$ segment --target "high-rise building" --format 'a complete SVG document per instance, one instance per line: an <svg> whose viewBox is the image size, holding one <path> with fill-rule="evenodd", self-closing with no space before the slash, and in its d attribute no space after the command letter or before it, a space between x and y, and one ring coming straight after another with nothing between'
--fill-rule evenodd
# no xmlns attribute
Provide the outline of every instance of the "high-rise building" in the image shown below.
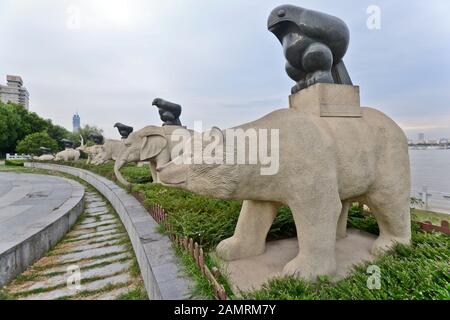
<svg viewBox="0 0 450 320"><path fill-rule="evenodd" d="M74 133L80 130L80 117L77 112L76 114L73 115L73 121L72 119L73 125L73 133Z"/></svg>
<svg viewBox="0 0 450 320"><path fill-rule="evenodd" d="M425 140L425 134L424 133L420 133L419 132L418 137L419 142L424 142Z"/></svg>
<svg viewBox="0 0 450 320"><path fill-rule="evenodd" d="M20 76L7 75L7 85L0 85L0 100L5 103L10 102L22 105L28 110L29 108L29 93L25 87L23 87L23 82Z"/></svg>

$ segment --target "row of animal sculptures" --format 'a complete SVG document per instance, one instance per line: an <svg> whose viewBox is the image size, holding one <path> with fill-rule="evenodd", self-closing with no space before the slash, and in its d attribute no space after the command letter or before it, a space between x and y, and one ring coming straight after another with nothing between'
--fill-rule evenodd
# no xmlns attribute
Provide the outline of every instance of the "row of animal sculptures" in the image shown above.
<svg viewBox="0 0 450 320"><path fill-rule="evenodd" d="M347 213L351 202L358 201L369 205L379 224L380 235L373 245L372 252L377 255L397 243L409 244L410 239L409 198L409 164L406 138L402 130L390 119L379 111L369 108L361 108L362 118L338 118L307 115L294 108L277 110L255 121L225 130L213 129L219 136L226 137L228 130L267 129L279 129L279 169L276 174L269 176L259 174L263 164L248 165L236 164L210 164L181 161L172 158L174 143L173 134L180 135L180 130L191 136L195 132L177 125L161 126L150 125L129 134L127 138L120 141L106 140L102 146L88 147L92 150L101 150L93 158L92 163L97 164L108 159L115 160L114 171L119 181L128 184L119 171L128 162L149 161L153 181L215 198L244 200L234 235L222 241L216 248L217 254L225 260L234 260L260 254L265 251L266 237L278 209L283 203L291 208L296 226L300 250L298 255L284 267L283 273L314 280L317 275L332 274L336 270L335 251L335 240L346 236Z"/></svg>
<svg viewBox="0 0 450 320"><path fill-rule="evenodd" d="M379 225L380 233L372 248L373 254L381 253L396 243L409 244L411 239L409 200L410 178L407 140L402 130L387 116L372 108L361 108L361 117L323 117L302 112L296 107L276 110L257 120L225 130L213 129L214 134L222 138L219 142L225 146L229 130L278 130L279 143L267 146L267 154L277 153L279 157L278 171L271 175L259 174L265 165L262 161L249 165L239 163L211 164L194 161L195 154L187 161L174 157L173 135L183 130L191 137L195 132L181 127L177 105L155 99L154 103L168 107L160 109L161 118L167 125L159 126L150 125L128 134L122 141L105 140L105 144L82 149L89 154L88 161L96 165L111 159L115 160L114 171L119 181L128 184L119 171L128 162L149 161L153 181L215 198L244 200L233 237L221 241L216 249L218 256L226 260L233 260L261 254L265 251L266 237L279 207L284 204L290 207L296 225L299 250L297 256L284 266L283 274L314 280L318 275L330 275L336 271L335 239L345 237L348 207L354 201L369 205ZM345 24L335 17L293 6L280 6L273 10L268 19L268 29L275 34L283 46L288 75L297 82L291 93L297 94L314 85L335 86L336 91L351 83L342 61L348 44L348 30ZM65 150L61 157L76 159L76 150ZM223 157L237 158L237 145ZM345 90L336 95L345 94Z"/></svg>

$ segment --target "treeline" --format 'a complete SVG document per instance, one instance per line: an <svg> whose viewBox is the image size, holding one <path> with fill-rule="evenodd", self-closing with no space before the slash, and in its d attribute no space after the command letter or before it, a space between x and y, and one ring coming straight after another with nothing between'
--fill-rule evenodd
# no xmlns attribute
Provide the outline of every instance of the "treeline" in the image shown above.
<svg viewBox="0 0 450 320"><path fill-rule="evenodd" d="M61 139L68 139L74 141L77 147L80 143L80 134L83 136L85 143L92 144L88 137L93 133L102 133L102 131L96 127L87 125L80 130L80 132L74 134L63 127L52 123L51 119L44 119L35 113L26 110L23 106L11 103L4 103L0 102L0 155L3 156L7 153L21 153L37 155L41 154L40 146L48 148L54 153L64 149Z"/></svg>

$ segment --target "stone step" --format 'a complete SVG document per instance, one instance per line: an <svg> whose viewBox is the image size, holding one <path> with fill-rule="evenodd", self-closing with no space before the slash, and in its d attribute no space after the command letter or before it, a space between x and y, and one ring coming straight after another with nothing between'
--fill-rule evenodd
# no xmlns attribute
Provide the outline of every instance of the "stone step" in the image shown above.
<svg viewBox="0 0 450 320"><path fill-rule="evenodd" d="M75 242L76 245L72 246L69 248L67 247L60 250L56 250L52 252L52 254L59 255L63 254L67 254L80 251L84 251L103 247L115 245L119 244L124 239L117 239L113 240L107 241L102 241L97 243L89 244L90 243L83 244L79 244ZM73 244L75 243L71 243L69 244Z"/></svg>
<svg viewBox="0 0 450 320"><path fill-rule="evenodd" d="M126 246L122 245L117 245L119 246L112 246L101 248L99 248L88 250L81 252L67 254L58 256L58 261L61 262L75 261L83 259L94 259L95 257L99 257L106 254L122 252L127 250L128 248Z"/></svg>
<svg viewBox="0 0 450 320"><path fill-rule="evenodd" d="M101 227L96 227L97 232L107 231L108 230L115 229L119 226L116 224L109 224L111 225L99 226Z"/></svg>
<svg viewBox="0 0 450 320"><path fill-rule="evenodd" d="M108 208L100 207L102 208L98 208L86 209L85 211L88 217L89 216L96 216L106 214L110 211L109 210Z"/></svg>
<svg viewBox="0 0 450 320"><path fill-rule="evenodd" d="M120 253L119 254L104 258L99 259L87 260L82 260L76 263L81 268L86 268L95 265L103 263L111 262L124 259L131 259L132 257L130 253ZM67 272L67 269L68 265L60 265L62 266L57 266L49 268L44 271L42 271L39 273L45 276L45 275L54 273L58 272Z"/></svg>
<svg viewBox="0 0 450 320"><path fill-rule="evenodd" d="M66 240L81 240L92 237L99 236L107 235L116 233L120 233L113 229L111 230L101 231L97 232L93 232L87 233L74 237L70 237Z"/></svg>
<svg viewBox="0 0 450 320"><path fill-rule="evenodd" d="M74 230L80 230L94 228L101 226L112 225L118 225L118 221L115 219L110 219L108 220L95 222L87 224L81 224L74 228ZM100 231L99 229L98 231Z"/></svg>
<svg viewBox="0 0 450 320"><path fill-rule="evenodd" d="M109 285L118 285L122 284L125 285L131 281L131 277L127 272L122 274L116 275L84 284L82 284L80 290L76 290L70 289L66 287L46 292L30 295L20 299L25 300L52 300L60 298L69 296L73 296L82 291L90 291L99 290Z"/></svg>
<svg viewBox="0 0 450 320"><path fill-rule="evenodd" d="M89 200L86 206L86 208L93 208L106 207L107 203L105 201L101 200L99 201L95 201L89 202Z"/></svg>
<svg viewBox="0 0 450 320"><path fill-rule="evenodd" d="M117 274L115 273L124 272L130 268L131 262L119 262L106 265L102 267L90 269L84 271L80 270L81 276L81 283L83 283L83 279L87 279L97 277L111 276ZM51 277L47 278L46 280L29 282L28 285L24 284L20 289L21 292L39 289L51 288L62 284L67 283L68 278L73 275L72 274L64 274ZM15 294L17 292L11 291Z"/></svg>

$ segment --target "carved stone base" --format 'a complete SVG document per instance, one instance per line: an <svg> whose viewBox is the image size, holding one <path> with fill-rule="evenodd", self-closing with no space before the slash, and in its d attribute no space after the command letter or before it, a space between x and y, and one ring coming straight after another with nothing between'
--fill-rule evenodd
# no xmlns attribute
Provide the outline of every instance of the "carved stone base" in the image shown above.
<svg viewBox="0 0 450 320"><path fill-rule="evenodd" d="M361 113L359 89L358 86L331 84L318 83L295 94L289 97L289 102L290 108L297 109L303 113L323 117L361 117Z"/></svg>
<svg viewBox="0 0 450 320"><path fill-rule="evenodd" d="M225 261L214 255L213 258L217 261L222 273L228 277L233 292L238 295L240 291L259 289L265 283L269 280L276 277L280 277L284 266L298 254L298 242L296 238L285 239L267 242L265 252L260 255L233 261ZM349 229L345 238L336 241L336 250L337 272L331 279L333 282L344 278L353 270L353 266L364 262L374 260L375 258L370 251L375 240L376 236L367 233L356 229Z"/></svg>

